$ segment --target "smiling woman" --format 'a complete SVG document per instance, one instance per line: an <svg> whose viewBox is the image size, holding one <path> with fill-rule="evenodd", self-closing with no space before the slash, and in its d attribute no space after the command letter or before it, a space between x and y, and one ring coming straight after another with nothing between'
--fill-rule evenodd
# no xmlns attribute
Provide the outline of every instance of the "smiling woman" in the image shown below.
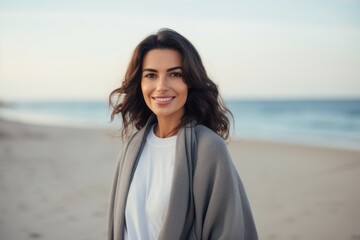
<svg viewBox="0 0 360 240"><path fill-rule="evenodd" d="M121 155L116 171L111 199L108 239L227 239L257 239L257 234L249 203L244 188L224 142L229 132L229 111L222 103L217 86L208 77L198 52L188 40L173 30L164 29L146 38L135 49L122 85L110 94L110 104L114 99L112 118L121 113L123 124L122 135L127 142ZM132 136L128 133L134 128L138 129Z"/></svg>
<svg viewBox="0 0 360 240"><path fill-rule="evenodd" d="M179 126L181 118L184 113L184 107L187 97L188 88L182 76L182 65L181 56L177 51L170 49L155 49L148 52L145 56L143 62L143 75L141 81L141 88L146 104L157 117L158 122L155 133L159 137L168 137L172 135L176 135L177 130Z"/></svg>

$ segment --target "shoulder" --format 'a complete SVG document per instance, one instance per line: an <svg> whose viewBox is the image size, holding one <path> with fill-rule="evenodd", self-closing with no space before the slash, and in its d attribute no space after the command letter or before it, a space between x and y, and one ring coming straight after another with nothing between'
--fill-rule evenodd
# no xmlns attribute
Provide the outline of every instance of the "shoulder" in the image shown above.
<svg viewBox="0 0 360 240"><path fill-rule="evenodd" d="M225 142L221 137L211 130L205 126L201 125L196 125L194 131L195 129L196 143L196 149L195 153L196 159L194 177L198 183L202 186L203 183L209 184L213 184L215 181L228 183L233 182L233 183L237 182L237 177L238 173L233 163L232 158L228 150L227 146Z"/></svg>
<svg viewBox="0 0 360 240"><path fill-rule="evenodd" d="M145 141L148 131L145 127L141 129L132 134L125 142L124 146L125 146L124 150L124 154L126 154L136 152L140 150L142 146Z"/></svg>
<svg viewBox="0 0 360 240"><path fill-rule="evenodd" d="M223 164L228 164L232 161L226 145L225 141L218 135L213 131L205 126L199 124L194 127L195 132L197 149L197 156L198 156L197 160L199 164L205 163L206 164L216 164L214 165Z"/></svg>
<svg viewBox="0 0 360 240"><path fill-rule="evenodd" d="M129 146L134 145L136 146L141 144L147 136L148 133L152 127L152 126L156 121L156 117L153 115L151 115L147 121L146 125L140 129L136 131L135 130L126 141L126 145Z"/></svg>
<svg viewBox="0 0 360 240"><path fill-rule="evenodd" d="M203 125L199 124L195 126L195 134L197 142L197 144L199 148L204 148L202 147L208 148L210 147L215 149L216 150L223 149L227 149L224 139L220 137L220 136L210 129Z"/></svg>

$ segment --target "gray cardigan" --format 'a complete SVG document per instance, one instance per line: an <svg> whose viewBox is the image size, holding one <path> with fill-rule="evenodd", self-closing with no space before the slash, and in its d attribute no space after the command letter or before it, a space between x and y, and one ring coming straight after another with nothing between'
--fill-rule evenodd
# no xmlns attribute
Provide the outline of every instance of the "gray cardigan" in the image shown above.
<svg viewBox="0 0 360 240"><path fill-rule="evenodd" d="M190 239L224 239L228 240L237 239L258 239L255 225L248 200L243 186L235 168L223 139L205 126L192 123L181 128L178 133L176 148L176 156L174 168L174 172L169 204L165 216L163 225L158 239L163 240ZM146 126L133 135L122 152L116 171L111 197L108 236L108 240L118 240L123 239L125 220L125 209L128 191L149 130L156 119L152 116Z"/></svg>

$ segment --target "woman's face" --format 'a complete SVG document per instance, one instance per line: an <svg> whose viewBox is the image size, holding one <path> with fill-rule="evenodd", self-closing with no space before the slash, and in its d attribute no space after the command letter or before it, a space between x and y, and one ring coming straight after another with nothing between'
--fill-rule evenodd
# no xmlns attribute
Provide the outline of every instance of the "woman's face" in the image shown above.
<svg viewBox="0 0 360 240"><path fill-rule="evenodd" d="M184 113L184 106L187 99L188 92L188 88L183 79L182 59L180 54L176 50L168 49L152 49L144 57L142 67L141 87L144 99L147 105L158 118L162 118L168 121L180 121L180 120Z"/></svg>

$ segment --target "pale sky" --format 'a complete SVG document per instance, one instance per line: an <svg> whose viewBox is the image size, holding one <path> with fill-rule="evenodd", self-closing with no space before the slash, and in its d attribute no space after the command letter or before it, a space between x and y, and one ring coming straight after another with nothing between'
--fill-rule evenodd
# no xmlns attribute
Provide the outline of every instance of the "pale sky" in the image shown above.
<svg viewBox="0 0 360 240"><path fill-rule="evenodd" d="M103 99L121 82L132 52L136 45L145 37L163 27L172 28L190 40L199 51L211 78L219 85L222 95L227 98L309 98L360 97L360 1L351 0L253 1L228 0L224 1L189 1L106 1L84 0L80 1L68 0L56 1L0 0L0 100L33 99Z"/></svg>

